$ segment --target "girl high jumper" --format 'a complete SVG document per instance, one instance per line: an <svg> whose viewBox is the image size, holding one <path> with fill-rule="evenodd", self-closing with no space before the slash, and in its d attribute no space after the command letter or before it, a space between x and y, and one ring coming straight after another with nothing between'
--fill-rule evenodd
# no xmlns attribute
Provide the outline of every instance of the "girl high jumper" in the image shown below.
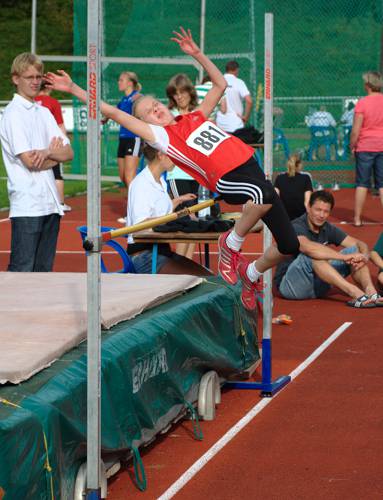
<svg viewBox="0 0 383 500"><path fill-rule="evenodd" d="M179 32L174 31L173 41L177 43L182 51L196 60L209 75L213 85L203 101L195 111L175 117L165 105L150 96L140 97L135 103L134 116L129 115L106 103L101 102L101 112L138 135L156 149L167 154L176 165L183 169L211 191L219 193L225 201L231 204L244 204L241 218L236 223L233 229L221 235L219 242L219 271L224 280L233 285L238 281L237 272L242 282L242 302L247 309L254 309L256 305L255 293L259 288L259 281L262 273L282 260L284 255L295 254L299 251L299 242L285 210L270 181L266 179L254 156L254 150L237 138L223 131L213 123L207 119L221 98L226 87L226 81L217 67L200 49L193 40L190 30L185 30L181 27ZM240 253L241 246L247 234L260 218L270 229L276 241L277 247L271 247L256 261L250 263ZM48 73L45 78L54 89L70 93L86 103L87 93L73 82L67 73L61 70L56 74Z"/></svg>

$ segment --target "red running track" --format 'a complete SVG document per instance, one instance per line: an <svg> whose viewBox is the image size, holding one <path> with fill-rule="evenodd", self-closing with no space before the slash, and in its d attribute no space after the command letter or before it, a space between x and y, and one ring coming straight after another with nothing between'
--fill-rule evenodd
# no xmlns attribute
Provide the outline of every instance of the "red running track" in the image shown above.
<svg viewBox="0 0 383 500"><path fill-rule="evenodd" d="M273 377L291 373L342 325L347 322L347 328L332 344L279 394L267 402L266 406L180 489L174 497L185 499L241 499L246 498L287 499L379 499L383 497L383 406L382 323L383 309L355 310L345 306L346 297L335 293L329 299L291 302L276 297L274 314L286 313L292 315L293 323L289 326L275 325L273 329ZM201 423L205 438L201 443L193 439L190 422L186 421L173 426L169 432L143 451L143 460L149 485L145 492L139 492L134 483L130 464L125 464L121 472L109 482L108 498L119 500L131 498L150 499L158 498L206 453L250 411L262 402L257 391L225 390L214 421ZM68 201L75 209L63 219L55 271L85 271L86 259L82 253L80 238L74 227L85 223L85 200L81 197ZM334 223L348 222L341 228L372 245L382 230L382 210L378 198L368 197L364 221L370 223L360 228L352 227L353 190L342 190L336 193L336 205L332 218ZM122 197L117 193L103 196L103 224L112 226L124 210ZM5 270L9 245L9 222L0 222L0 270ZM260 252L261 235L255 235L244 251Z"/></svg>

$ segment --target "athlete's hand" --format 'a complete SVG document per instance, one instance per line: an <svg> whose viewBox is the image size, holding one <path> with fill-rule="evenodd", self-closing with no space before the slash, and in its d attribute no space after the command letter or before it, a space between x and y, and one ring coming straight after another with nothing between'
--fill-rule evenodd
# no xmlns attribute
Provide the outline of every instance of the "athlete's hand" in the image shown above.
<svg viewBox="0 0 383 500"><path fill-rule="evenodd" d="M48 87L55 90L66 92L70 93L73 85L73 82L70 76L63 70L57 70L57 73L48 72L44 75L44 79L46 82Z"/></svg>
<svg viewBox="0 0 383 500"><path fill-rule="evenodd" d="M183 52L188 55L194 56L200 52L200 48L196 44L193 39L191 34L191 30L189 28L186 32L183 27L180 27L180 33L176 31L173 31L175 37L171 38L171 40L179 44L180 47Z"/></svg>

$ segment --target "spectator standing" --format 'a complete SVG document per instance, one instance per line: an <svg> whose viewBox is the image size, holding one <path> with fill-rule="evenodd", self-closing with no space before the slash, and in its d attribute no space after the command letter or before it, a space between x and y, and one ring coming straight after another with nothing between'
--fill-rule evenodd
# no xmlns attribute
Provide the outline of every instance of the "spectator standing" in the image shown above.
<svg viewBox="0 0 383 500"><path fill-rule="evenodd" d="M383 293L383 231L379 237L372 250L370 254L370 258L373 263L378 267L377 286L380 292Z"/></svg>
<svg viewBox="0 0 383 500"><path fill-rule="evenodd" d="M226 65L226 70L224 77L227 83L227 87L222 102L222 106L225 106L226 111L224 113L222 109L217 112L217 125L224 130L231 133L243 128L249 119L253 101L250 92L245 83L242 79L238 78L239 70L239 64L235 61L229 61Z"/></svg>
<svg viewBox="0 0 383 500"><path fill-rule="evenodd" d="M119 133L118 160L119 175L122 182L128 187L135 176L139 162L139 156L141 140L137 135L121 125ZM124 93L124 95L118 104L117 108L131 115L135 100L140 96L141 85L138 81L138 76L133 72L125 71L120 74L118 82L118 87L119 91Z"/></svg>
<svg viewBox="0 0 383 500"><path fill-rule="evenodd" d="M134 225L149 219L166 215L174 211L176 207L185 202L196 199L196 194L186 193L179 197L171 199L167 192L167 186L162 174L169 171L175 167L166 154L157 151L152 147L145 145L143 151L148 164L136 177L130 185L129 190L127 220L128 225ZM187 274L201 276L211 275L210 271L188 258L171 251L169 244L160 244L157 262L157 272L161 274ZM152 257L152 244L135 244L133 237L129 234L128 241L128 252L131 256L137 273L151 273Z"/></svg>
<svg viewBox="0 0 383 500"><path fill-rule="evenodd" d="M119 141L117 155L117 159L119 174L122 183L128 188L130 183L135 177L139 163L141 139L135 134L120 124L119 137ZM118 81L118 90L125 94L118 103L117 108L126 113L131 114L135 100L140 96L141 85L138 80L137 75L133 72L125 71L120 74ZM125 225L126 221L125 217L120 217L117 221ZM106 123L109 119L103 119L102 123Z"/></svg>
<svg viewBox="0 0 383 500"><path fill-rule="evenodd" d="M383 305L383 299L378 293L372 282L368 266L368 248L365 243L352 237L339 228L331 224L327 220L334 205L334 199L331 193L323 190L315 192L311 195L306 213L292 222L300 244L300 253L296 256L278 264L274 281L280 293L285 299L300 300L325 297L334 285L352 298L346 305L356 308L370 308ZM341 246L345 248L338 252L327 245ZM350 275L355 283L350 283L345 278Z"/></svg>
<svg viewBox="0 0 383 500"><path fill-rule="evenodd" d="M355 104L351 100L348 104L347 109L342 115L340 120L342 124L346 127L352 127L353 123L354 114L355 108Z"/></svg>
<svg viewBox="0 0 383 500"><path fill-rule="evenodd" d="M274 186L284 205L289 216L290 220L292 220L304 214L313 189L311 177L308 173L302 173L303 164L299 155L295 154L291 155L287 163L287 172L278 175L275 180Z"/></svg>
<svg viewBox="0 0 383 500"><path fill-rule="evenodd" d="M169 101L168 106L174 116L185 115L196 109L198 105L198 99L196 90L193 84L187 75L180 73L171 78L166 88L166 93ZM199 184L195 179L177 166L167 173L167 179L172 197L176 199L185 194L191 193L197 196L187 203L187 205L192 205L196 203L196 199L198 194ZM195 244L180 243L176 245L177 253L192 259L194 252Z"/></svg>
<svg viewBox="0 0 383 500"><path fill-rule="evenodd" d="M34 101L39 92L43 76L43 64L34 54L22 53L14 59L11 69L12 81L17 90L12 100L5 109L0 124L0 134L3 158L8 178L7 184L10 203L11 235L11 251L8 271L24 272L29 271L43 272L52 271L61 217L63 213L52 169L56 163L73 159L73 152L68 139L60 129L50 111Z"/></svg>
<svg viewBox="0 0 383 500"><path fill-rule="evenodd" d="M202 103L202 102L213 85L208 75L205 75L203 78L201 83L195 86L196 91L198 100L198 105ZM220 106L216 106L213 111L209 116L209 120L215 123L218 110ZM226 111L226 103L222 101L221 106L221 110L224 114Z"/></svg>
<svg viewBox="0 0 383 500"><path fill-rule="evenodd" d="M383 96L381 92L383 85L383 79L381 73L371 71L363 74L364 86L367 96L359 100L355 107L355 112L352 130L351 129L350 146L351 151L355 153L356 163L356 184L354 214L354 226L362 226L362 214L372 174L374 175L375 183L375 187L379 192L380 200L383 207Z"/></svg>
<svg viewBox="0 0 383 500"><path fill-rule="evenodd" d="M50 96L52 90L46 86L45 82L42 82L39 94L36 96L35 101L48 108L54 117L59 127L66 136L66 131L63 118L61 106L58 100ZM64 180L62 174L62 164L57 164L52 168L63 211L67 212L71 211L71 207L65 203L64 190Z"/></svg>

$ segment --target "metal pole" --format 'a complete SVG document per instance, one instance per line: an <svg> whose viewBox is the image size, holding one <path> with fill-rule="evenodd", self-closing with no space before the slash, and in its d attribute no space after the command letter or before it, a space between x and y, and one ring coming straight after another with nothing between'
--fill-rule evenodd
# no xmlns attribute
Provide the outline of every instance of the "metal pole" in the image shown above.
<svg viewBox="0 0 383 500"><path fill-rule="evenodd" d="M264 84L264 171L267 179L272 180L273 166L273 14L266 12L265 19L265 51ZM265 288L263 310L263 367L265 366L268 356L270 356L270 363L266 365L269 367L270 374L266 374L267 378L271 381L271 340L272 318L273 299L272 294L272 271L270 269L264 273L264 282ZM264 251L272 245L272 238L270 230L265 225L263 243ZM265 378L265 373L262 377Z"/></svg>
<svg viewBox="0 0 383 500"><path fill-rule="evenodd" d="M31 53L35 54L36 52L36 33L37 13L37 0L32 0L32 5L31 26Z"/></svg>
<svg viewBox="0 0 383 500"><path fill-rule="evenodd" d="M101 440L100 432L101 426L100 406L101 380L100 370L101 362L101 314L100 253L101 249L100 240L100 179L101 175L100 158L100 111L99 107L100 95L100 24L101 0L88 0L88 16L87 75L87 112L88 116L87 131L87 222L89 239L94 241L94 249L88 254L87 263L87 314L88 318L87 333L87 474L87 499L101 499L100 478Z"/></svg>
<svg viewBox="0 0 383 500"><path fill-rule="evenodd" d="M273 296L272 295L272 273L271 269L264 273L263 327L262 350L262 382L241 382L232 381L226 382L226 386L242 389L261 389L261 395L269 397L273 395L290 382L291 376L281 376L272 382L272 347L271 343ZM273 14L265 13L265 51L264 74L264 169L266 177L271 181L273 166L272 160L273 152ZM269 248L272 242L272 237L270 231L265 225L263 243L264 251Z"/></svg>
<svg viewBox="0 0 383 500"><path fill-rule="evenodd" d="M200 29L200 48L203 53L205 53L205 33L206 11L206 0L201 0L201 8ZM199 68L199 83L201 83L203 78L204 71L201 65Z"/></svg>

